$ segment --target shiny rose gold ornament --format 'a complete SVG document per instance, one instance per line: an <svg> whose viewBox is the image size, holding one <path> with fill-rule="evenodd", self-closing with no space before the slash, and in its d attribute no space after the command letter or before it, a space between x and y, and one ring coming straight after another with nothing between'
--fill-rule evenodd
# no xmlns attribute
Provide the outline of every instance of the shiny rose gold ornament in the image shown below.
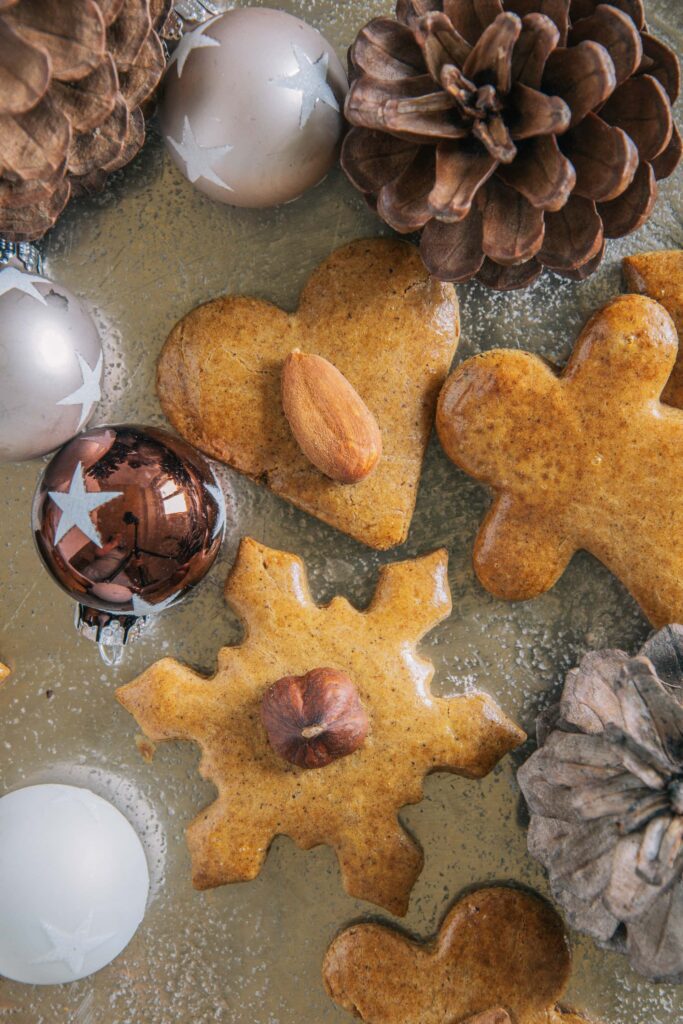
<svg viewBox="0 0 683 1024"><path fill-rule="evenodd" d="M98 642L105 661L119 661L123 643L139 633L143 617L165 610L186 595L208 572L220 549L226 518L223 492L206 460L191 446L159 429L130 425L90 429L72 440L52 458L39 482L33 504L33 529L39 553L52 578L80 605L77 620L81 632Z"/></svg>
<svg viewBox="0 0 683 1024"><path fill-rule="evenodd" d="M261 7L233 9L209 20L182 37L171 58L166 74L160 113L162 130L169 154L186 178L208 196L224 203L248 207L267 207L293 200L325 177L336 158L344 124L341 112L348 86L345 72L332 47L316 29L286 12Z"/></svg>

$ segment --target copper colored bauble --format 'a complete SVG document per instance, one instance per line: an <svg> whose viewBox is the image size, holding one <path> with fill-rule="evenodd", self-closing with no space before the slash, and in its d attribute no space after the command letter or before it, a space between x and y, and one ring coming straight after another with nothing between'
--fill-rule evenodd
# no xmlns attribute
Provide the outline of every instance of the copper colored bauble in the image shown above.
<svg viewBox="0 0 683 1024"><path fill-rule="evenodd" d="M163 72L166 60L161 39L171 10L171 0L0 0L0 235L15 241L37 240L55 223L71 196L100 189L111 172L127 164L141 148L145 137L144 112Z"/></svg>
<svg viewBox="0 0 683 1024"><path fill-rule="evenodd" d="M55 455L41 477L34 500L33 529L40 556L53 578L81 607L80 624L84 633L104 645L119 647L136 628L136 620L172 606L205 576L218 554L225 527L225 506L222 490L206 460L189 445L162 430L126 425L91 429L75 438Z"/></svg>
<svg viewBox="0 0 683 1024"><path fill-rule="evenodd" d="M186 178L209 197L228 204L247 207L266 207L291 201L324 178L336 158L343 127L342 107L348 84L344 70L330 45L316 29L286 12L263 8L240 8L218 15L182 37L171 58L165 77L160 113L162 130L170 156Z"/></svg>
<svg viewBox="0 0 683 1024"><path fill-rule="evenodd" d="M502 290L525 287L547 268L569 278L582 280L599 267L607 239L621 237L639 228L651 215L657 194L657 179L669 177L681 158L682 142L671 111L681 83L677 55L648 31L642 0L397 0L395 19L376 18L361 29L349 52L352 82L344 110L353 127L344 141L342 164L352 183L366 195L381 217L398 232L421 231L421 253L429 272L446 281L465 281L476 276L483 284Z"/></svg>

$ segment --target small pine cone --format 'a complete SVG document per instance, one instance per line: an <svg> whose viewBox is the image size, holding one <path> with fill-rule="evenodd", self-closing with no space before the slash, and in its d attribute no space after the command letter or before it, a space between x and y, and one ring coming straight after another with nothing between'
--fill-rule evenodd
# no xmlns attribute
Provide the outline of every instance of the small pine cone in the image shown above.
<svg viewBox="0 0 683 1024"><path fill-rule="evenodd" d="M560 704L543 713L537 722L539 748L518 771L518 780L530 812L528 850L547 870L553 895L562 907L571 926L594 937L600 945L628 955L633 968L652 980L683 983L683 626L672 625L653 635L635 658L615 649L590 652L567 676Z"/></svg>
<svg viewBox="0 0 683 1024"><path fill-rule="evenodd" d="M566 277L582 279L598 269L607 238L621 237L639 228L651 214L657 194L656 179L669 176L679 161L683 146L670 108L679 91L679 65L674 53L646 30L642 0L476 0L398 0L395 19L377 18L362 28L348 54L352 81L344 113L353 127L345 139L341 159L346 174L392 228L403 233L421 231L421 252L429 272L444 280L460 282L474 277L500 291L527 286L547 267Z"/></svg>
<svg viewBox="0 0 683 1024"><path fill-rule="evenodd" d="M72 195L102 186L108 174L126 164L140 149L145 135L143 111L164 72L165 58L160 36L170 11L171 0L0 0L0 235L11 241L31 241L40 238L55 222Z"/></svg>

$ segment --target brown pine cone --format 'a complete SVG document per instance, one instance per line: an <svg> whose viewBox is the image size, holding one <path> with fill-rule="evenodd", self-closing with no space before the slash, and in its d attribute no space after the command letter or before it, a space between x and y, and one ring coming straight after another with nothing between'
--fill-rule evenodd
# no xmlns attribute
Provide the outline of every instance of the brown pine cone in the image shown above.
<svg viewBox="0 0 683 1024"><path fill-rule="evenodd" d="M547 267L568 278L583 279L601 263L606 238L625 236L642 225L651 214L657 193L656 179L670 176L681 156L682 143L670 109L680 85L678 60L671 50L647 32L642 0L614 0L610 5L593 0L397 0L396 19L376 18L361 30L349 52L352 83L344 113L353 126L343 145L342 165L353 184L362 191L389 225L402 234L421 230L421 252L429 272L444 280L465 281L475 276L490 287L504 290L527 286Z"/></svg>
<svg viewBox="0 0 683 1024"><path fill-rule="evenodd" d="M165 56L159 34L169 14L172 0L0 0L0 235L11 241L38 240L54 223L72 195L102 187L108 174L129 162L144 142L143 108L163 75Z"/></svg>

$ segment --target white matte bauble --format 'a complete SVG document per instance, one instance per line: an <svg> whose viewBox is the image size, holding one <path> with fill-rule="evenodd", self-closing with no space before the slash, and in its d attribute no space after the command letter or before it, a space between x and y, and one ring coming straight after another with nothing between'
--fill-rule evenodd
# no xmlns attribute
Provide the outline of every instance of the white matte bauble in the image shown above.
<svg viewBox="0 0 683 1024"><path fill-rule="evenodd" d="M127 819L110 803L84 788L52 784L27 787L0 798L0 976L31 984L58 984L75 981L98 971L122 952L143 920L149 889L149 874L145 854L139 838Z"/></svg>
<svg viewBox="0 0 683 1024"><path fill-rule="evenodd" d="M170 155L185 177L204 193L220 202L247 207L268 207L293 200L325 177L336 158L343 127L342 108L348 85L344 70L332 47L316 29L288 13L267 8L236 8L211 19L181 38L167 69L160 113L162 130Z"/></svg>
<svg viewBox="0 0 683 1024"><path fill-rule="evenodd" d="M25 460L46 454L67 442L86 425L99 398L103 366L103 354L98 331L91 317L68 290L38 274L9 265L0 270L0 463Z"/></svg>

